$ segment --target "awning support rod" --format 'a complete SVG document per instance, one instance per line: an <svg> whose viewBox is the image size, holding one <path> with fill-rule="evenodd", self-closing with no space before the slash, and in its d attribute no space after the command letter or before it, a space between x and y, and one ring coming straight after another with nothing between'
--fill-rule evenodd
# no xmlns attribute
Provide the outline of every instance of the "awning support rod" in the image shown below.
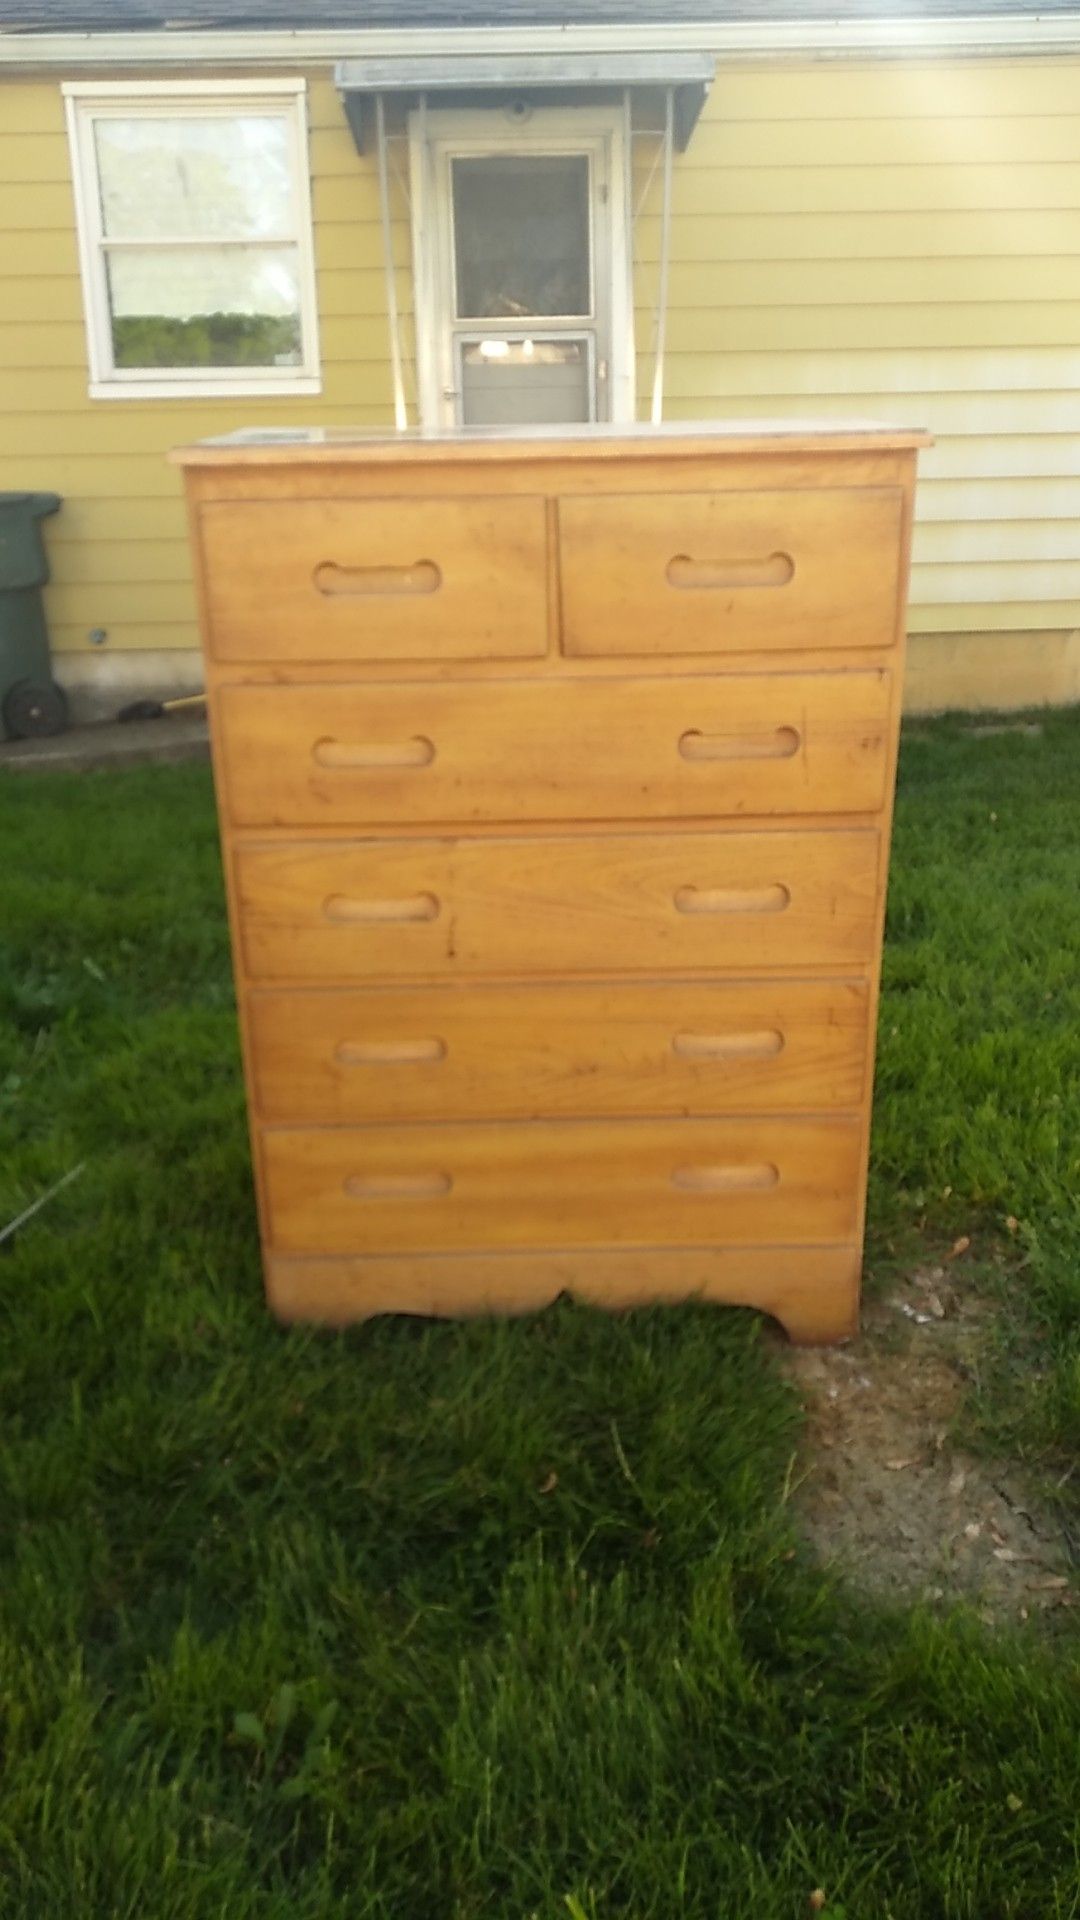
<svg viewBox="0 0 1080 1920"><path fill-rule="evenodd" d="M666 90L663 165L662 212L659 275L656 316L655 355L650 419L653 425L661 423L663 416L664 374L670 250L672 181L674 128L674 87L668 86Z"/></svg>
<svg viewBox="0 0 1080 1920"><path fill-rule="evenodd" d="M375 104L377 144L377 161L389 331L394 404L395 426L397 431L404 432L408 425L403 376L399 317L391 231L385 114L385 103L382 93L375 93Z"/></svg>
<svg viewBox="0 0 1080 1920"><path fill-rule="evenodd" d="M622 217L625 227L625 257L624 266L626 307L630 335L628 366L620 381L618 393L611 391L608 407L609 417L622 414L624 409L630 419L637 419L636 396L635 294L634 267L633 164L632 92L628 86L623 92L622 113L624 183L624 207Z"/></svg>

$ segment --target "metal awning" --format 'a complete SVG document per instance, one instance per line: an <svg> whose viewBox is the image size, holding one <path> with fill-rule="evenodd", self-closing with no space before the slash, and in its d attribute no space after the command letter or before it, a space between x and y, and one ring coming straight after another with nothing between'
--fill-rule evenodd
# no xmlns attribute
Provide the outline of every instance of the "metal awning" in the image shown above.
<svg viewBox="0 0 1080 1920"><path fill-rule="evenodd" d="M643 53L516 53L443 57L408 56L395 58L366 57L338 63L334 75L358 149L363 152L366 132L364 102L380 95L420 95L487 96L518 92L568 93L636 89L671 91L674 109L673 142L680 152L686 148L714 76L716 62L710 53L673 51Z"/></svg>

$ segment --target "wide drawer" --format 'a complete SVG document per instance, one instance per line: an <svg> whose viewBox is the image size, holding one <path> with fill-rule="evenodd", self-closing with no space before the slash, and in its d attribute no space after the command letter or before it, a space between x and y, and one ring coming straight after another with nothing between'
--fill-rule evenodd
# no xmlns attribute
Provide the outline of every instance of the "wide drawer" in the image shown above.
<svg viewBox="0 0 1080 1920"><path fill-rule="evenodd" d="M373 824L584 819L865 811L878 809L884 797L891 690L888 672L873 670L841 673L665 677L615 681L508 681L471 684L225 686L218 695L216 718L221 733L229 812L236 825Z"/></svg>
<svg viewBox="0 0 1080 1920"><path fill-rule="evenodd" d="M563 497L559 503L563 647L572 655L720 654L741 650L881 648L896 638L900 577L902 494L898 488L632 494Z"/></svg>
<svg viewBox="0 0 1080 1920"><path fill-rule="evenodd" d="M857 1108L865 1091L868 1041L868 988L861 981L767 983L422 987L409 990L252 990L247 1000L255 1101L265 1121L319 1125L576 1115L697 1115L753 1111L825 1111Z"/></svg>
<svg viewBox="0 0 1080 1920"><path fill-rule="evenodd" d="M742 1245L765 1241L823 1245L853 1237L857 1217L863 1135L856 1120L705 1120L683 1119L329 1129L264 1129L260 1145L270 1244L281 1253L443 1250L522 1247Z"/></svg>
<svg viewBox="0 0 1080 1920"><path fill-rule="evenodd" d="M879 835L873 830L731 832L288 842L239 845L232 851L244 965L252 979L367 981L476 975L657 974L718 970L751 973L778 966L843 965L867 961L873 951L878 921Z"/></svg>
<svg viewBox="0 0 1080 1920"><path fill-rule="evenodd" d="M548 645L546 510L543 499L471 496L462 498L238 501L205 504L199 514L208 629L213 653L223 661L523 658L543 655Z"/></svg>

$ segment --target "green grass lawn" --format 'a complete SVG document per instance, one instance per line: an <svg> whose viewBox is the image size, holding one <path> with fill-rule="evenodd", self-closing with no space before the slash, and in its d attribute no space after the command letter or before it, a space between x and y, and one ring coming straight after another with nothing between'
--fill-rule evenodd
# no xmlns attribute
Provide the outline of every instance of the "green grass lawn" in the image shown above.
<svg viewBox="0 0 1080 1920"><path fill-rule="evenodd" d="M261 1301L212 802L202 767L0 781L0 1225L81 1160L86 1171L0 1254L0 1913L4 1920L360 1920L798 1920L821 1887L832 1920L1059 1920L1080 1915L1080 1670L1076 1627L992 1630L972 1615L874 1607L823 1574L800 1544L786 1493L801 1422L797 1398L753 1314L694 1308L605 1317L566 1307L518 1323L445 1325L382 1321L338 1337L275 1327ZM967 1275L995 1301L994 1333L962 1414L968 1443L1020 1457L1067 1501L1080 1435L1080 712L1046 717L1043 734L975 738L955 722L919 726L905 742L891 894L872 1184L871 1269L880 1279L968 1234Z"/></svg>

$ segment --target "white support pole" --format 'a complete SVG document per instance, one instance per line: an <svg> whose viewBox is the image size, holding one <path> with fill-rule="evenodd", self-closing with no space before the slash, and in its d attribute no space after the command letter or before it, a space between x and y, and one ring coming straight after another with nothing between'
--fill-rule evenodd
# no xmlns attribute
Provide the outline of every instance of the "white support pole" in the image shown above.
<svg viewBox="0 0 1080 1920"><path fill-rule="evenodd" d="M384 97L378 92L375 97L377 145L377 161L389 331L396 431L404 432L408 425L403 376L399 318L391 229Z"/></svg>
<svg viewBox="0 0 1080 1920"><path fill-rule="evenodd" d="M654 370L650 419L653 425L662 422L670 247L672 178L674 134L674 87L668 86L666 90L663 165L663 188L659 278L657 297Z"/></svg>
<svg viewBox="0 0 1080 1920"><path fill-rule="evenodd" d="M626 363L616 388L611 389L610 417L636 421L637 366L635 336L634 232L633 205L633 118L631 89L627 86L622 94L622 165L619 173L623 184L622 204L613 210L614 220L618 222L624 236L624 254L625 314L629 337Z"/></svg>

